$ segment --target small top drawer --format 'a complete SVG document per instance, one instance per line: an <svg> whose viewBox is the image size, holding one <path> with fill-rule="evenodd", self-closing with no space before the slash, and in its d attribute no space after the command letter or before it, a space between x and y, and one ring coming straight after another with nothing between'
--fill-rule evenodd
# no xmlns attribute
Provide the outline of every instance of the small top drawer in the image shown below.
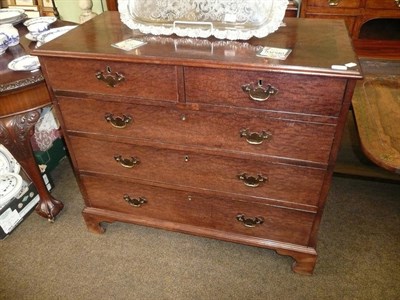
<svg viewBox="0 0 400 300"><path fill-rule="evenodd" d="M379 9L398 9L399 13L400 13L400 2L395 0L388 0L384 1L380 0L367 0L366 4L366 8ZM400 19L400 15L399 14L399 17Z"/></svg>
<svg viewBox="0 0 400 300"><path fill-rule="evenodd" d="M343 95L346 85L346 80L338 78L329 78L309 76L250 71L223 70L199 68L185 68L185 79L186 101L190 103L203 103L221 106L231 106L278 111L333 116L338 116L341 107Z"/></svg>
<svg viewBox="0 0 400 300"><path fill-rule="evenodd" d="M308 6L311 7L329 7L348 8L359 8L361 4L361 0L310 0L306 2L308 2ZM381 0L376 0L379 1Z"/></svg>
<svg viewBox="0 0 400 300"><path fill-rule="evenodd" d="M178 102L178 96L177 69L173 66L111 62L96 60L65 59L47 58L44 66L49 78L51 78L50 86L55 90L101 94L121 96L150 100L160 100L172 102Z"/></svg>

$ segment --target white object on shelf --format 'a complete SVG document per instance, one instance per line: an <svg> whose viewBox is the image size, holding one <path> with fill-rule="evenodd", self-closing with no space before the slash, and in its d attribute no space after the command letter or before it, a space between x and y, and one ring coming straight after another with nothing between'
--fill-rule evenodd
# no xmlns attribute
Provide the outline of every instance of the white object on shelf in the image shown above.
<svg viewBox="0 0 400 300"><path fill-rule="evenodd" d="M20 192L22 185L23 181L22 178L19 174L9 173L5 173L0 175L0 208L4 206L6 204Z"/></svg>
<svg viewBox="0 0 400 300"><path fill-rule="evenodd" d="M83 23L95 17L97 14L92 11L93 4L92 0L79 0L79 6L82 10L82 12L80 16L80 23Z"/></svg>
<svg viewBox="0 0 400 300"><path fill-rule="evenodd" d="M40 68L40 64L39 60L37 56L25 55L17 58L13 60L8 64L8 68L14 71L32 71L37 70Z"/></svg>
<svg viewBox="0 0 400 300"><path fill-rule="evenodd" d="M77 27L77 25L67 25L69 26L65 26L53 28L41 33L36 37L37 41L36 47L39 47L44 44L60 36L73 29Z"/></svg>
<svg viewBox="0 0 400 300"><path fill-rule="evenodd" d="M21 168L20 165L13 156L8 150L7 148L0 144L0 174L9 173L13 173L17 174L19 173Z"/></svg>

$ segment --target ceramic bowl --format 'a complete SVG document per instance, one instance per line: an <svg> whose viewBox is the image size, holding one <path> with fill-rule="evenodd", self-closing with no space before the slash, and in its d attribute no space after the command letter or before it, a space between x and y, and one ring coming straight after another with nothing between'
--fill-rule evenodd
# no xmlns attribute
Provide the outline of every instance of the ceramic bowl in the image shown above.
<svg viewBox="0 0 400 300"><path fill-rule="evenodd" d="M0 33L0 55L2 55L8 48L8 37L4 34Z"/></svg>
<svg viewBox="0 0 400 300"><path fill-rule="evenodd" d="M45 22L37 22L27 26L27 27L32 37L36 37L41 33L47 31L49 28L49 23Z"/></svg>

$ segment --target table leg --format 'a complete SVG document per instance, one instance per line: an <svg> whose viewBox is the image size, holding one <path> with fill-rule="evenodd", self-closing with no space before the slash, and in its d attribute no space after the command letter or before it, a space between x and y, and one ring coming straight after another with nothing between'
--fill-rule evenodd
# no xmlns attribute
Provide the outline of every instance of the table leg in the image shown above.
<svg viewBox="0 0 400 300"><path fill-rule="evenodd" d="M0 142L5 146L21 165L34 184L38 192L40 199L35 209L38 214L43 217L48 219L49 221L53 221L63 207L63 203L52 197L47 188L43 180L42 175L35 160L30 140L34 132L34 127L40 116L40 112L36 110L0 119Z"/></svg>

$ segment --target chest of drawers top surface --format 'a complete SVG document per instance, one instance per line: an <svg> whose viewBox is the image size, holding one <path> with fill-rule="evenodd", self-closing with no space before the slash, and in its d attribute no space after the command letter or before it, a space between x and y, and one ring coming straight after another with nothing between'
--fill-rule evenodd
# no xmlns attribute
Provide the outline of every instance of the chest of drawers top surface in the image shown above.
<svg viewBox="0 0 400 300"><path fill-rule="evenodd" d="M36 49L33 53L40 56L67 57L72 58L110 60L116 61L205 67L270 71L311 74L357 78L361 77L361 70L357 67L344 71L332 70L331 65L341 65L351 62L358 63L343 21L298 19L290 18L285 20L285 24L274 33L264 38L256 38L246 41L232 41L212 39L195 39L172 36L148 36L132 30L122 24L118 12L106 12L101 15L81 25L64 35ZM273 47L294 49L286 60L269 60L256 56L257 51L262 47ZM130 38L135 38L148 43L129 52L112 47L112 44Z"/></svg>

